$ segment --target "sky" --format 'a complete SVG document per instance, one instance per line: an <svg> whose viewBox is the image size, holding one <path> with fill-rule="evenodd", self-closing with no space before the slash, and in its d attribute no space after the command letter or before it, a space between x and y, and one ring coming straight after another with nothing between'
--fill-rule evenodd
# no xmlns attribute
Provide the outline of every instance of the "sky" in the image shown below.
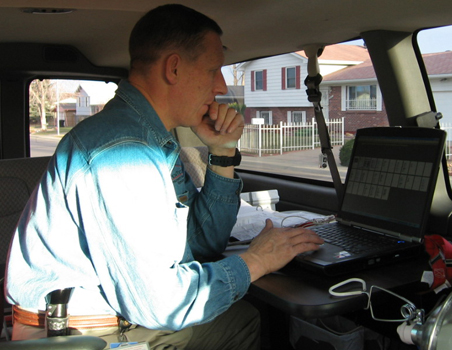
<svg viewBox="0 0 452 350"><path fill-rule="evenodd" d="M422 53L429 53L449 51L452 50L452 26L446 26L448 27L437 28L423 31L418 34L418 42Z"/></svg>
<svg viewBox="0 0 452 350"><path fill-rule="evenodd" d="M421 52L425 54L429 53L442 52L449 50L452 50L452 26L448 26L446 27L438 28L421 31L418 35L418 41ZM233 80L231 68L227 67L223 67L223 74L228 85L233 85ZM356 40L347 44L359 45L363 45L363 40Z"/></svg>

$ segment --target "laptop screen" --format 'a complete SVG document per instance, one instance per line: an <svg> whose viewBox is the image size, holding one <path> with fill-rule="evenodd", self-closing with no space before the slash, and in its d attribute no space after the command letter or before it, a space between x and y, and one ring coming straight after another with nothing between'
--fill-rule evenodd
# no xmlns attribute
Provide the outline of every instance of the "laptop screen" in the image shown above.
<svg viewBox="0 0 452 350"><path fill-rule="evenodd" d="M438 129L386 127L361 129L357 131L345 185L345 192L340 212L338 216L342 220L366 227L422 238L429 212L444 148L445 132Z"/></svg>

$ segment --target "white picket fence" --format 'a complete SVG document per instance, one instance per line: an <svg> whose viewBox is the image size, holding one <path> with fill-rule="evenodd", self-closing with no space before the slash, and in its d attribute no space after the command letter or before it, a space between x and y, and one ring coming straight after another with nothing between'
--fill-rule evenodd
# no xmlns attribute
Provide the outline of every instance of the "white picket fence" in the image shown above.
<svg viewBox="0 0 452 350"><path fill-rule="evenodd" d="M307 149L313 149L320 146L320 142L318 134L317 123L313 117L312 122L304 123L282 123L275 125L266 125L260 124L256 125L250 124L246 125L239 143L239 149L245 153L258 154L259 158L263 154L272 154ZM338 119L329 119L325 121L328 129L332 145L344 145L344 118Z"/></svg>

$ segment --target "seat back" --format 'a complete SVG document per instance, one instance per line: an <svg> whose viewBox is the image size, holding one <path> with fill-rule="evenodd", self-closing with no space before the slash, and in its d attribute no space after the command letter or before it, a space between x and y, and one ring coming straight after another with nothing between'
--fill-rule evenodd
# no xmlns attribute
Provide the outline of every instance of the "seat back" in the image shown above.
<svg viewBox="0 0 452 350"><path fill-rule="evenodd" d="M38 158L27 158L0 160L0 282L0 300L4 300L3 291L3 281L5 270L7 255L10 243L12 237L21 214L32 192L38 183L48 164L50 157L40 157ZM4 310L7 305L2 301L0 304L0 334L3 327L3 316Z"/></svg>
<svg viewBox="0 0 452 350"><path fill-rule="evenodd" d="M38 183L47 167L50 157L39 157L37 158L27 158L0 160L0 264L5 264L10 241L14 232L16 226L22 212L32 192ZM0 274L3 276L3 270Z"/></svg>
<svg viewBox="0 0 452 350"><path fill-rule="evenodd" d="M208 148L205 146L198 146L196 147L182 147L181 150L180 156L185 168L185 169L190 176L193 182L197 188L203 187L207 165L208 152Z"/></svg>

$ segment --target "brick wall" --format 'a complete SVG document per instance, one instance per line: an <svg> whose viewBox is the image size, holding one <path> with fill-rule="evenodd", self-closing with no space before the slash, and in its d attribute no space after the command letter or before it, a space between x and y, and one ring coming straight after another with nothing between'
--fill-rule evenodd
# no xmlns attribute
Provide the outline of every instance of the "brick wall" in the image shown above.
<svg viewBox="0 0 452 350"><path fill-rule="evenodd" d="M287 122L287 111L306 111L306 118L309 122L314 116L314 112L312 107L269 107L271 108L266 107L261 108L247 107L245 111L245 124L251 124L251 118L256 118L256 111L272 111L272 118L273 124L279 124L281 121L285 123Z"/></svg>
<svg viewBox="0 0 452 350"><path fill-rule="evenodd" d="M382 111L341 111L341 86L335 86L330 88L329 111L329 118L335 119L338 118L344 118L344 124L345 132L353 134L360 128L379 126L388 126L387 116L384 104L383 105Z"/></svg>
<svg viewBox="0 0 452 350"><path fill-rule="evenodd" d="M345 133L354 134L357 129L361 128L379 126L388 126L387 116L384 104L383 105L382 111L341 111L341 86L334 86L329 89L329 118L333 119L344 118ZM245 111L245 123L250 124L252 118L256 117L256 111L272 111L272 118L273 124L279 124L280 121L287 122L287 111L306 111L306 118L309 122L314 116L314 111L312 107L302 107L298 108L294 107L281 107L263 108L247 107Z"/></svg>

